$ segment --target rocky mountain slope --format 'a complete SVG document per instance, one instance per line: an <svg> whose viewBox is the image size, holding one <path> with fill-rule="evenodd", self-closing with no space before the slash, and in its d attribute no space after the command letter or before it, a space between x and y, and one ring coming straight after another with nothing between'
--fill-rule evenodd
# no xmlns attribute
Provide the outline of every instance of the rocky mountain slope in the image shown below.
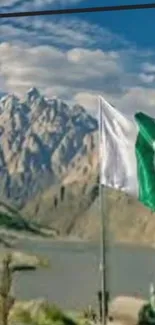
<svg viewBox="0 0 155 325"><path fill-rule="evenodd" d="M65 191L63 199L62 196L62 186L51 187L51 188L44 192L44 195L40 197L36 197L35 200L29 202L25 207L23 212L28 220L37 220L44 225L51 225L57 229L62 237L71 236L71 238L79 238L89 240L99 240L101 233L100 199L98 194L97 175L92 175L87 182L74 182L65 186ZM155 214L150 211L134 198L120 192L113 190L105 189L103 199L105 203L105 211L107 219L108 235L110 242L117 241L155 246Z"/></svg>
<svg viewBox="0 0 155 325"><path fill-rule="evenodd" d="M42 96L37 89L33 88L28 91L24 98L19 99L13 95L9 95L0 99L0 179L1 183L0 192L1 203L10 201L16 206L15 212L8 215L0 207L0 226L9 228L16 227L28 228L33 231L34 224L50 230L54 229L54 233L63 236L74 236L87 239L99 239L101 228L98 188L99 175L98 156L98 128L97 121L82 107L77 105L72 107L56 98L48 99ZM117 240L148 243L153 245L155 241L155 214L151 212L134 199L122 193L106 189L106 211L109 218L110 237Z"/></svg>
<svg viewBox="0 0 155 325"><path fill-rule="evenodd" d="M94 134L97 129L97 121L87 113L83 107L76 105L71 108L68 105L56 98L48 99L42 96L36 88L32 88L26 94L24 98L20 99L11 94L0 99L0 179L1 183L0 192L0 197L6 197L18 206L23 206L27 201L53 184L60 183L72 170L82 157L88 156L94 146L95 137Z"/></svg>

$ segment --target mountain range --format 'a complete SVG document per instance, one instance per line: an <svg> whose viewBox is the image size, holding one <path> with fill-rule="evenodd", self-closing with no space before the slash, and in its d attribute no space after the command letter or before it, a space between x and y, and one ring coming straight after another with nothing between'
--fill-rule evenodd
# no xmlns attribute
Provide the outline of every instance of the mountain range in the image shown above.
<svg viewBox="0 0 155 325"><path fill-rule="evenodd" d="M0 196L8 198L12 202L21 208L31 199L39 193L53 184L59 184L73 172L75 171L75 164L77 167L79 161L89 155L94 148L96 140L97 122L93 117L88 114L84 108L78 105L70 107L62 101L56 98L47 99L35 88L31 88L21 100L13 94L3 96L0 100L0 177L1 183Z"/></svg>
<svg viewBox="0 0 155 325"><path fill-rule="evenodd" d="M27 229L31 232L40 232L41 226L47 233L47 229L62 237L71 236L80 238L98 240L101 232L101 220L99 196L98 122L84 107L77 105L70 105L55 97L49 98L43 97L37 88L31 88L21 99L13 94L0 97L0 202L6 202L4 215L4 205L0 203L0 224L8 228ZM113 240L143 243L154 245L155 239L155 214L144 207L134 198L117 191L104 189L104 197L105 207L109 222L109 231ZM14 207L13 213L8 210L8 204Z"/></svg>

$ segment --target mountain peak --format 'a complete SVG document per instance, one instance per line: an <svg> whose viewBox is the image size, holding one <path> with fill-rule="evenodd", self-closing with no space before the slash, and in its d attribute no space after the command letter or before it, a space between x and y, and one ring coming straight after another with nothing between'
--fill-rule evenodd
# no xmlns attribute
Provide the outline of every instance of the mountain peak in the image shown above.
<svg viewBox="0 0 155 325"><path fill-rule="evenodd" d="M40 98L40 93L38 89L35 87L33 87L29 89L26 95L27 99L31 102L38 98L39 96Z"/></svg>
<svg viewBox="0 0 155 325"><path fill-rule="evenodd" d="M13 94L8 94L0 98L0 106L2 110L4 109L11 112L12 111L14 111L18 105L19 101L18 97Z"/></svg>
<svg viewBox="0 0 155 325"><path fill-rule="evenodd" d="M9 93L11 94L7 94L1 97L0 100L2 102L3 102L9 99L10 100L18 100L18 99L17 95L16 97L14 93Z"/></svg>
<svg viewBox="0 0 155 325"><path fill-rule="evenodd" d="M35 87L31 87L27 92L29 94L39 94L39 90Z"/></svg>

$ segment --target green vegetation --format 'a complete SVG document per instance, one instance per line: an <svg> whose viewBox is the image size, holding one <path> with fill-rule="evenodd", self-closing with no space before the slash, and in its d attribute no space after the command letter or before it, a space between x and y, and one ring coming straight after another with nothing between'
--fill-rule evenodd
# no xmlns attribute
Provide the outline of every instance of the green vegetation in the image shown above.
<svg viewBox="0 0 155 325"><path fill-rule="evenodd" d="M52 237L55 235L55 231L51 228L49 230L49 227L43 227L38 223L34 221L29 221L25 219L24 218L18 211L12 209L7 207L7 211L0 211L0 227L1 229L5 228L7 231L11 231L20 232L20 233L24 232L30 235L38 235L46 238L47 237Z"/></svg>
<svg viewBox="0 0 155 325"><path fill-rule="evenodd" d="M38 266L44 268L49 268L50 267L50 263L48 259L49 258L43 257L38 257L38 262L39 260Z"/></svg>
<svg viewBox="0 0 155 325"><path fill-rule="evenodd" d="M143 306L142 307L140 310L138 320L138 324L136 325L154 325L155 323L155 312L152 308L150 304L151 303L148 303Z"/></svg>
<svg viewBox="0 0 155 325"><path fill-rule="evenodd" d="M13 216L8 214L4 212L5 213L0 212L0 227L5 226L7 228L17 230L29 230L29 227L27 222L26 222L22 219L17 216Z"/></svg>
<svg viewBox="0 0 155 325"><path fill-rule="evenodd" d="M33 312L32 308L31 310L25 309L21 307L17 310L16 311L14 315L12 324L16 324L17 325L19 323L25 325L53 325L51 324L60 325L76 325L77 323L69 317L62 312L57 306L51 306L46 303L43 304L43 305L39 307L37 311Z"/></svg>
<svg viewBox="0 0 155 325"><path fill-rule="evenodd" d="M14 305L15 299L16 298L12 297L10 293L12 285L12 274L11 267L12 257L9 253L5 258L3 262L2 275L0 289L0 318L1 322L0 323L3 325L7 325L9 324L8 320L10 311L13 305Z"/></svg>

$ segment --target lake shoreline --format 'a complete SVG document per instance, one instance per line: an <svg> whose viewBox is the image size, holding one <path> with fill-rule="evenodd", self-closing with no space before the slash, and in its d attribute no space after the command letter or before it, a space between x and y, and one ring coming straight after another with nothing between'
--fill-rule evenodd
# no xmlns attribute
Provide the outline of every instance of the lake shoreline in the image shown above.
<svg viewBox="0 0 155 325"><path fill-rule="evenodd" d="M31 236L24 234L25 235L21 235L16 238L17 241L21 239L29 239L32 241L43 241L51 243L72 244L85 244L92 245L90 246L96 245L100 246L102 243L103 242L98 239L99 240L86 239L78 237L71 236L65 237L55 237L57 238L46 237L38 236L40 235ZM115 241L108 243L109 248L114 245L117 246L134 247L138 247L142 249L145 248L155 249L155 242L151 244L147 242L135 242L127 240L126 241L120 240L119 241Z"/></svg>
<svg viewBox="0 0 155 325"><path fill-rule="evenodd" d="M57 235L55 236L48 234L35 234L29 233L25 231L21 231L21 232L4 228L0 228L0 236L6 241L7 245L8 243L13 247L18 241L23 240L40 241L44 241L52 243L68 243L96 245L100 245L102 242L100 238L100 237L96 239L90 238L92 239L82 238L78 236L71 235L67 236L61 236ZM133 247L148 248L155 249L155 242L151 242L144 240L139 242L136 238L134 241L131 237L127 239L121 239L116 241L112 241L108 242L109 247L112 245L119 245L129 247Z"/></svg>

